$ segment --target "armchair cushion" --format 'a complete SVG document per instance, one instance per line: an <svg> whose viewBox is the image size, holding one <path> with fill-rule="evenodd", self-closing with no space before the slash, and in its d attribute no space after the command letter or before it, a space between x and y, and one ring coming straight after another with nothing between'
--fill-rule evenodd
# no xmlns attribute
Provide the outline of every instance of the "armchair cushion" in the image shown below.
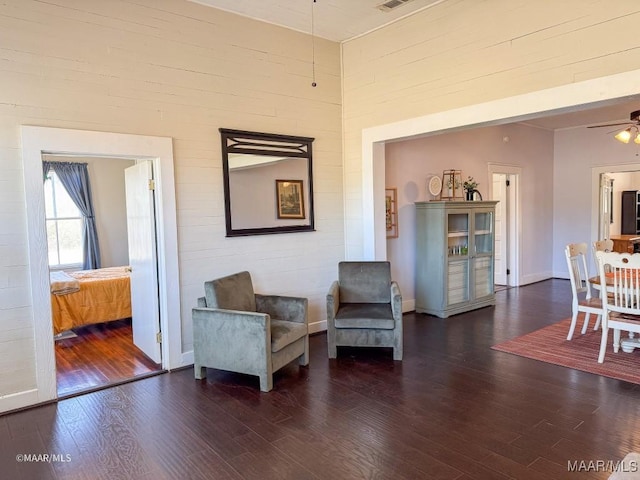
<svg viewBox="0 0 640 480"><path fill-rule="evenodd" d="M280 320L275 320L271 319L271 351L274 353L279 351L283 348L308 334L307 324Z"/></svg>
<svg viewBox="0 0 640 480"><path fill-rule="evenodd" d="M345 304L341 305L335 318L335 328L343 328L394 329L395 325L390 304L369 304L353 303L351 304Z"/></svg>
<svg viewBox="0 0 640 480"><path fill-rule="evenodd" d="M340 262L338 266L338 270L340 294L340 304L347 303L389 303L391 300L390 295L391 275L389 262L369 262Z"/></svg>
<svg viewBox="0 0 640 480"><path fill-rule="evenodd" d="M256 312L256 301L251 278L249 272L245 271L236 274L205 282L205 295L207 307L212 308L252 312Z"/></svg>

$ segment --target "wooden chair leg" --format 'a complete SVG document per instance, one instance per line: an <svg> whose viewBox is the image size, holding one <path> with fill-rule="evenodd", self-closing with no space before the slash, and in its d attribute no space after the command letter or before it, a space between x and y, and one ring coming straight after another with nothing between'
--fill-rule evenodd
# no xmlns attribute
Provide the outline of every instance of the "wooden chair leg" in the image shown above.
<svg viewBox="0 0 640 480"><path fill-rule="evenodd" d="M602 331L602 335L600 347L600 350L598 358L598 363L603 363L605 355L607 341L608 333L608 328L603 327Z"/></svg>
<svg viewBox="0 0 640 480"><path fill-rule="evenodd" d="M597 318L594 327L594 331L599 329L601 322L602 315L597 315Z"/></svg>
<svg viewBox="0 0 640 480"><path fill-rule="evenodd" d="M581 334L585 334L587 330L590 318L591 313L586 312L585 314L585 318L581 332Z"/></svg>
<svg viewBox="0 0 640 480"><path fill-rule="evenodd" d="M571 340L574 332L577 320L578 311L576 310L572 313L572 318L570 328L567 336L567 340Z"/></svg>
<svg viewBox="0 0 640 480"><path fill-rule="evenodd" d="M620 348L620 341L621 333L620 329L614 329L613 340L613 347L614 353L618 353Z"/></svg>

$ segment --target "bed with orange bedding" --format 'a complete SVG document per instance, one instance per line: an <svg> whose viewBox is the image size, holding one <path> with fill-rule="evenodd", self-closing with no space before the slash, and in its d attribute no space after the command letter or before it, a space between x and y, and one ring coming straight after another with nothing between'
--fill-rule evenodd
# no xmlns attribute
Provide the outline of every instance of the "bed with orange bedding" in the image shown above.
<svg viewBox="0 0 640 480"><path fill-rule="evenodd" d="M131 317L130 270L129 266L123 266L73 272L68 273L77 288L66 288L73 293L51 293L53 327L55 335L64 331L86 325L118 320ZM55 291L52 280L52 292Z"/></svg>

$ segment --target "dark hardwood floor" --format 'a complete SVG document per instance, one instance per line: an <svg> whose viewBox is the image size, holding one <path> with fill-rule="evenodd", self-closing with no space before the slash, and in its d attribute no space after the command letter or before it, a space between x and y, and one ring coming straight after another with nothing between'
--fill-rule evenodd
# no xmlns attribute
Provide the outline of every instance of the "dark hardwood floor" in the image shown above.
<svg viewBox="0 0 640 480"><path fill-rule="evenodd" d="M90 325L75 329L76 337L55 341L55 347L58 397L89 390L153 373L162 369L161 365L155 363L133 344L133 335L130 319Z"/></svg>
<svg viewBox="0 0 640 480"><path fill-rule="evenodd" d="M289 365L275 375L273 392L260 394L256 377L209 370L207 381L194 381L192 368L181 370L0 417L0 477L15 479L400 479L605 479L611 474L609 463L596 468L596 462L616 462L640 446L640 431L636 425L640 406L640 386L490 350L492 345L569 317L571 293L568 281L553 280L506 290L497 293L497 306L444 319L415 314L404 315L404 362L393 362L390 349L339 349L339 359L328 361L325 334L312 335L310 367ZM18 462L18 454L57 455L52 462ZM583 463L583 472L570 472L568 466Z"/></svg>

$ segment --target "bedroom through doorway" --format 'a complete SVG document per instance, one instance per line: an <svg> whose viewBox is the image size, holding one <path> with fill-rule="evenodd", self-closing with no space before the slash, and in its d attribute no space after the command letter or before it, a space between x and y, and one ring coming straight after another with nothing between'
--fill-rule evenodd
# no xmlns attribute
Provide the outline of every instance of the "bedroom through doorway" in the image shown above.
<svg viewBox="0 0 640 480"><path fill-rule="evenodd" d="M163 372L160 352L160 334L155 217L152 161L82 156L42 155L46 167L44 185L48 256L52 289L51 300L58 399ZM90 199L92 212L83 211L86 206L77 207L77 193L66 178L66 188L58 171L73 169L85 164L87 181L85 197ZM84 217L87 213L94 218L97 252L88 252L92 242Z"/></svg>

